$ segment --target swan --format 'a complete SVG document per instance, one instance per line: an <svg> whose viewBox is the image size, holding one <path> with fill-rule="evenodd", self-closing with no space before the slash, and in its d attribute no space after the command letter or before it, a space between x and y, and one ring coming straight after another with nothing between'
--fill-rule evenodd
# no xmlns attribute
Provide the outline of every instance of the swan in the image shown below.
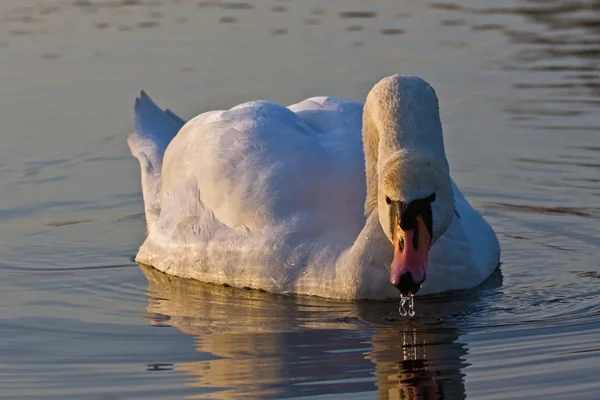
<svg viewBox="0 0 600 400"><path fill-rule="evenodd" d="M433 88L420 77L395 75L381 79L368 93L365 104L328 97L313 97L287 107L266 101L250 101L229 109L205 112L186 122L171 111L159 108L144 91L135 101L135 130L127 139L132 155L139 160L147 230L147 235L134 260L171 275L214 283L278 293L310 295L343 300L397 298L399 294L429 294L475 287L485 281L499 266L500 248L495 232L464 197L451 178L445 152L437 96Z"/></svg>

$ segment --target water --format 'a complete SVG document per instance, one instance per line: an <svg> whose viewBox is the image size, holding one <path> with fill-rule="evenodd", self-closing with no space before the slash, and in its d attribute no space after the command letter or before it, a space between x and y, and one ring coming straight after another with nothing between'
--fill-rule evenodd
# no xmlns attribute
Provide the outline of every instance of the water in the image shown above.
<svg viewBox="0 0 600 400"><path fill-rule="evenodd" d="M412 317L416 314L414 306L414 297L411 291L406 295L400 292L400 300L398 312L400 316L404 317L407 316Z"/></svg>
<svg viewBox="0 0 600 400"><path fill-rule="evenodd" d="M423 398L548 399L599 399L600 348L600 2L596 1L328 1L205 2L181 0L3 0L0 4L0 372L0 397L10 399L295 398L398 399L419 393ZM371 85L383 76L398 73L423 75L436 89L441 102L447 150L454 179L497 231L503 250L501 271L482 287L470 291L416 299L416 317L398 317L398 301L378 303L340 303L311 298L285 297L189 282L144 269L129 261L145 236L138 166L124 143L132 125L132 102L139 89L145 89L162 105L190 118L199 112L259 98L288 103L323 94L362 101Z"/></svg>

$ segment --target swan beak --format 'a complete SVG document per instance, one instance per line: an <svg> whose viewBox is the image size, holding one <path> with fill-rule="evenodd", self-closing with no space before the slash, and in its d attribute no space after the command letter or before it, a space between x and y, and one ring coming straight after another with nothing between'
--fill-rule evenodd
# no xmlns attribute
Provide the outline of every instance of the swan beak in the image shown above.
<svg viewBox="0 0 600 400"><path fill-rule="evenodd" d="M399 224L395 224L395 228L393 233L394 251L394 257L390 269L390 280L392 284L399 289L402 294L417 293L426 277L426 270L428 258L428 253L430 245L430 236L422 217L417 214L416 221L416 229L410 230L403 230Z"/></svg>

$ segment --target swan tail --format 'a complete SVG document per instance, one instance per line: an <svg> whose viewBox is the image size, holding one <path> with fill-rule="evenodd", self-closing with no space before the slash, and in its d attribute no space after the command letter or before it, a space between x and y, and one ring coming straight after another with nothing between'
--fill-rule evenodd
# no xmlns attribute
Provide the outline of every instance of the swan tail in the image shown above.
<svg viewBox="0 0 600 400"><path fill-rule="evenodd" d="M147 226L149 231L157 219L160 213L161 171L164 152L171 141L186 122L170 110L162 110L143 90L135 100L134 111L134 132L129 135L127 142L132 154L140 162L142 188Z"/></svg>

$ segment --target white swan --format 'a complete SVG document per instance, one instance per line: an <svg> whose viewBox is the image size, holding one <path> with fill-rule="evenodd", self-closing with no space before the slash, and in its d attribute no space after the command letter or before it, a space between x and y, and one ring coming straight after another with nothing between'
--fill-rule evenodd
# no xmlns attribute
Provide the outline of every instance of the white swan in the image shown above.
<svg viewBox="0 0 600 400"><path fill-rule="evenodd" d="M148 234L135 260L172 275L239 287L248 287L278 293L295 293L341 299L384 299L398 296L398 290L416 292L424 294L475 287L487 279L499 265L500 248L494 231L470 205L451 180L443 142L437 97L432 87L420 78L395 75L379 81L368 94L364 108L361 104L328 97L314 97L288 107L264 101L247 102L229 110L205 112L186 123L169 110L162 112L143 91L135 103L135 131L127 140L132 153L140 162Z"/></svg>

